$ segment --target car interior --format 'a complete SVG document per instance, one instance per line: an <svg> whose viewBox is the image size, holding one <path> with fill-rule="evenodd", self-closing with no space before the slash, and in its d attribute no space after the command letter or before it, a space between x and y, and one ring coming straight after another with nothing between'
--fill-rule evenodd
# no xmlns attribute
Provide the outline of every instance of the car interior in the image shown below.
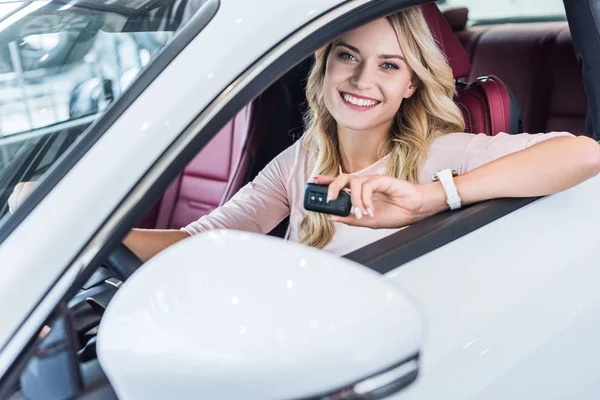
<svg viewBox="0 0 600 400"><path fill-rule="evenodd" d="M464 114L468 132L494 135L499 133L567 131L578 135L585 133L586 99L581 72L574 51L567 21L551 22L504 23L469 26L468 8L449 8L441 12L435 4L423 6L430 27L452 67L457 83L456 100ZM312 60L306 59L239 112L186 167L164 194L162 198L138 226L148 228L177 229L207 214L230 199L240 187L249 181L273 158L301 136L303 129L302 113L305 107L304 85ZM272 233L281 236L285 233L284 225ZM495 99L486 102L486 97Z"/></svg>
<svg viewBox="0 0 600 400"><path fill-rule="evenodd" d="M498 22L482 24L469 21L467 8L459 7L440 9L434 2L422 6L430 29L450 63L457 83L456 101L463 112L468 132L492 135L499 133L566 131L581 135L586 133L586 98L580 66L576 58L567 21L537 22ZM227 201L244 185L253 179L274 157L301 137L304 125L303 116L306 107L305 82L313 60L309 57L291 70L238 112L191 161L176 178L137 226L143 228L177 229L207 214ZM68 305L74 318L70 320L59 313L47 340L42 341L21 373L12 399L33 398L57 385L64 395L74 385L83 385L85 391L99 393L100 398L111 398L108 394L112 391L96 359L95 344L97 328L103 312L120 284L109 269L100 267ZM75 357L81 367L65 364L64 379L57 383L56 357L68 357L69 349L53 347L52 336L63 337L70 325L78 335L70 339L77 343ZM284 221L269 234L284 238L288 221ZM48 379L40 379L41 371L48 372Z"/></svg>

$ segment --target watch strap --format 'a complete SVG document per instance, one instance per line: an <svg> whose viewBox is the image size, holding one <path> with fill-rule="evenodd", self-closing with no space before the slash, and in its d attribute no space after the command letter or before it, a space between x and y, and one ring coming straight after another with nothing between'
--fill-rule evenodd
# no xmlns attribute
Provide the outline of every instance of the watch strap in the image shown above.
<svg viewBox="0 0 600 400"><path fill-rule="evenodd" d="M439 180L443 187L446 194L447 201L448 207L452 210L458 209L462 207L462 201L458 193L456 186L454 182L454 176L457 175L455 171L451 169L444 169L435 174L435 180Z"/></svg>

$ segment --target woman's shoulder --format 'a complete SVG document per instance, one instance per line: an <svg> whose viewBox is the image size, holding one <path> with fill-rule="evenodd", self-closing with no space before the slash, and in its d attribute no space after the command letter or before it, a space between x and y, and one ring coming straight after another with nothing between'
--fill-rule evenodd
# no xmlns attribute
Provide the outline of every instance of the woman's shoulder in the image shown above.
<svg viewBox="0 0 600 400"><path fill-rule="evenodd" d="M281 165L285 165L291 167L295 165L299 162L303 162L308 158L308 153L303 144L302 139L298 139L290 146L277 155L272 161Z"/></svg>
<svg viewBox="0 0 600 400"><path fill-rule="evenodd" d="M430 143L430 151L434 150L458 148L464 147L466 145L478 135L462 132L454 132L450 133L440 134Z"/></svg>
<svg viewBox="0 0 600 400"><path fill-rule="evenodd" d="M276 156L265 168L263 172L270 175L274 174L280 177L280 179L288 185L290 184L290 180L299 177L303 177L306 173L309 160L309 153L303 144L302 138L294 143Z"/></svg>

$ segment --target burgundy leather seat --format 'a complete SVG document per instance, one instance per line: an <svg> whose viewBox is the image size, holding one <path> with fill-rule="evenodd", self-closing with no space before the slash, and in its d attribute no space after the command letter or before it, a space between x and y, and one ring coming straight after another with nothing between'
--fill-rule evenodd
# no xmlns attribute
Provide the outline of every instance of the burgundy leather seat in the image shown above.
<svg viewBox="0 0 600 400"><path fill-rule="evenodd" d="M156 224L156 228L178 228L183 226L205 214L209 213L231 196L231 192L236 188L241 176L245 176L248 166L250 154L242 150L248 138L250 120L253 104L251 103L239 112L232 121L228 122L220 131L194 158L186 167L183 172L169 187L163 196Z"/></svg>
<svg viewBox="0 0 600 400"><path fill-rule="evenodd" d="M529 133L555 131L567 131L577 134L583 134L585 130L586 99L581 71L575 56L567 22L546 22L485 25L467 28L468 13L465 8L453 8L444 12L467 53L472 66L470 73L463 78L470 81L479 76L491 73L498 77L510 87L520 105L523 121L523 130Z"/></svg>
<svg viewBox="0 0 600 400"><path fill-rule="evenodd" d="M500 132L515 133L520 132L520 111L517 103L509 89L498 77L489 74L493 72L488 70L486 74L479 74L480 78L461 82L457 83L457 93L455 97L455 101L463 113L466 125L466 132L494 135ZM468 55L448 22L435 3L431 3L421 6L430 29L440 48L447 57L455 79L466 77L472 75L471 66Z"/></svg>
<svg viewBox="0 0 600 400"><path fill-rule="evenodd" d="M256 99L239 111L237 115L221 129L187 166L168 188L160 201L138 226L144 228L177 229L207 214L230 199L235 193L277 154L286 147L293 143L292 137L287 135L292 120L297 113L292 109L288 91L282 84L274 84ZM263 146L266 133L269 134L269 146Z"/></svg>

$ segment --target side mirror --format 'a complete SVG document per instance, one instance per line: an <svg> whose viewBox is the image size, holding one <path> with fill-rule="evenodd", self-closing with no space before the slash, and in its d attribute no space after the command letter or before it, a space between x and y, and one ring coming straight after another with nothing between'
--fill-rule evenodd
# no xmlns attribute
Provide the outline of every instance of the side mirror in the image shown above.
<svg viewBox="0 0 600 400"><path fill-rule="evenodd" d="M421 318L415 307L391 282L368 268L317 249L271 237L234 231L214 231L192 237L174 245L153 258L126 282L111 301L100 325L97 347L99 360L119 399L165 398L194 399L200 398L229 399L383 398L398 392L417 378L423 333Z"/></svg>

